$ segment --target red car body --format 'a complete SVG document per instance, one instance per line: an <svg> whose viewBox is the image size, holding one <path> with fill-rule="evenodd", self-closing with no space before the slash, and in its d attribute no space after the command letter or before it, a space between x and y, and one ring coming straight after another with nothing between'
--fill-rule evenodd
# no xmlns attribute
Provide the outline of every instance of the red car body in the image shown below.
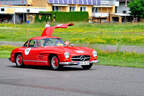
<svg viewBox="0 0 144 96"><path fill-rule="evenodd" d="M73 25L71 24L63 24L65 25L54 26L56 27L45 28L45 29L40 37L35 37L28 40L22 47L14 49L11 54L10 61L14 63L19 67L26 65L46 66L48 66L52 67L52 69L56 70L63 66L74 65L80 65L85 69L90 69L93 64L98 62L97 57L97 52L94 50L90 48L84 47L76 47L68 45L69 46L64 45L64 44L61 39L62 38L52 36L52 33L55 28L68 28L66 27ZM52 43L48 43L52 45L50 45L44 46L42 42L46 42L44 41L49 41ZM59 41L61 42L60 45L56 45L57 41ZM53 42L51 42L52 40Z"/></svg>

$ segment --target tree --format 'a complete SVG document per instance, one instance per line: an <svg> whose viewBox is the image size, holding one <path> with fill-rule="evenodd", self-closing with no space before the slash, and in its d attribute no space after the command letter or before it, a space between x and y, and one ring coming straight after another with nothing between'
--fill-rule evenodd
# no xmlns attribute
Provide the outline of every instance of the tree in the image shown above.
<svg viewBox="0 0 144 96"><path fill-rule="evenodd" d="M133 17L144 18L144 0L133 0L129 3L128 7L129 6L131 13L131 15L135 16Z"/></svg>

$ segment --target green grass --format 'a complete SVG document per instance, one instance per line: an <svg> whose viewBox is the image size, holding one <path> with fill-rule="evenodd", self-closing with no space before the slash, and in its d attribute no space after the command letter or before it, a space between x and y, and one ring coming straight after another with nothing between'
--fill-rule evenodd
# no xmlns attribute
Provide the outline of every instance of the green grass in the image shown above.
<svg viewBox="0 0 144 96"><path fill-rule="evenodd" d="M130 67L143 68L144 68L144 60L143 62L144 58L144 54L129 53L127 52L115 52L101 51L99 49L98 53L99 52L98 58L100 61L98 64L100 65L113 66Z"/></svg>
<svg viewBox="0 0 144 96"><path fill-rule="evenodd" d="M68 29L57 29L57 34L55 31L54 35L59 35L59 36L67 39L71 38L69 39L74 43L83 43L96 44L94 43L103 44L111 44L116 45L114 44L131 45L143 45L144 41L144 24L141 23L137 24L132 24L126 23L128 24L80 24L73 27L71 27Z"/></svg>
<svg viewBox="0 0 144 96"><path fill-rule="evenodd" d="M61 37L65 40L69 40L73 43L83 43L96 44L94 43L101 44L110 44L114 45L118 44L125 45L143 45L144 43L144 23L139 23L133 24L129 23L123 24L91 24L83 22L79 23L75 23L75 26L70 27L66 29L56 29L53 35L56 36ZM25 24L21 25L5 24L0 24L0 41L25 41L30 38L36 36L40 36L44 28L45 24L35 23L37 24Z"/></svg>
<svg viewBox="0 0 144 96"><path fill-rule="evenodd" d="M0 58L9 58L12 50L18 47L15 46L7 45L0 45Z"/></svg>

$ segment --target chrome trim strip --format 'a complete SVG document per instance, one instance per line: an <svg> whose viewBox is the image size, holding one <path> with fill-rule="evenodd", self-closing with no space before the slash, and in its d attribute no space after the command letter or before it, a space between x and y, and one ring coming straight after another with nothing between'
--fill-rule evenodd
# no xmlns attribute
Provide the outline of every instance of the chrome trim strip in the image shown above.
<svg viewBox="0 0 144 96"><path fill-rule="evenodd" d="M49 61L45 61L35 60L24 60L22 61L29 62L47 62Z"/></svg>

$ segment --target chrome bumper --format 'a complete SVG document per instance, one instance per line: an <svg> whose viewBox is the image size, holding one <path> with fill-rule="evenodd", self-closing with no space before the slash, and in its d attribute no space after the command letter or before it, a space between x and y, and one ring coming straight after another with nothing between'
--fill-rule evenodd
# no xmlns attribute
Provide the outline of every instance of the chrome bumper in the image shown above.
<svg viewBox="0 0 144 96"><path fill-rule="evenodd" d="M8 58L9 61L11 61L11 58Z"/></svg>
<svg viewBox="0 0 144 96"><path fill-rule="evenodd" d="M58 64L63 65L78 65L82 62L93 63L98 63L100 61L96 60L92 60L94 61L79 61L67 62L61 62Z"/></svg>

